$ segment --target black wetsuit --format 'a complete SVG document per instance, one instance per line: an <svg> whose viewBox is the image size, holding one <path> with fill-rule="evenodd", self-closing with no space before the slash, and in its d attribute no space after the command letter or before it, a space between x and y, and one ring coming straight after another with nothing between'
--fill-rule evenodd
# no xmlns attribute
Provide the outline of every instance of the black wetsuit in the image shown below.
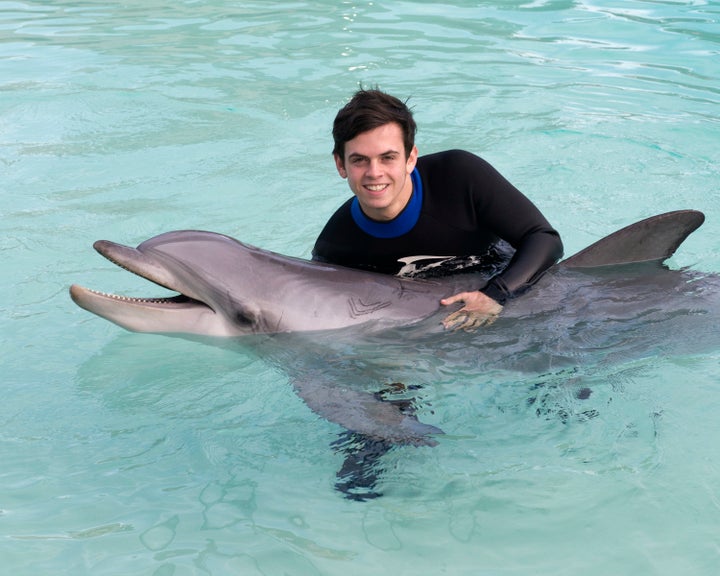
<svg viewBox="0 0 720 576"><path fill-rule="evenodd" d="M444 274L466 265L468 261L496 267L495 273L481 291L501 303L524 292L538 280L542 274L562 256L563 247L560 237L533 203L511 184L488 163L477 156L461 150L452 150L419 157L412 175L413 193L409 203L396 218L388 222L370 220L362 211L356 198L351 198L340 207L327 223L317 240L313 252L313 259L358 268L393 274L418 272L416 257L421 256L428 271L441 263Z"/></svg>

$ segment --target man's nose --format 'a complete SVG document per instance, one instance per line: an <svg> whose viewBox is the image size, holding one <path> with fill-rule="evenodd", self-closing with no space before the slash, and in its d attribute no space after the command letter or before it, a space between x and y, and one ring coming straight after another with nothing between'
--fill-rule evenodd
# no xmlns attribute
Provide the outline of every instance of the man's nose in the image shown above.
<svg viewBox="0 0 720 576"><path fill-rule="evenodd" d="M379 159L370 159L367 172L367 175L371 177L376 177L382 175L382 168L381 163Z"/></svg>

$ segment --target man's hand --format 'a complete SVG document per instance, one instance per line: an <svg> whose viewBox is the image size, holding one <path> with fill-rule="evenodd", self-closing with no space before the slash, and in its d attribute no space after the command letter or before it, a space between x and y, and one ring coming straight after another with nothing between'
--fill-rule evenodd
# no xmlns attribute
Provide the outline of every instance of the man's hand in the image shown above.
<svg viewBox="0 0 720 576"><path fill-rule="evenodd" d="M465 306L459 310L447 316L443 321L444 329L453 330L459 330L472 331L482 326L486 326L492 324L503 309L503 306L493 299L478 291L472 291L470 292L463 292L453 296L441 300L440 303L445 306L460 302L464 302Z"/></svg>

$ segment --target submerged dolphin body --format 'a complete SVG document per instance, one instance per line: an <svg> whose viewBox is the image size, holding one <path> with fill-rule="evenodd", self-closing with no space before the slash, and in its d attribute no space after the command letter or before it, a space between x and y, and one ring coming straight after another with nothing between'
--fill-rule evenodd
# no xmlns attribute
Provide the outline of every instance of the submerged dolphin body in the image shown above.
<svg viewBox="0 0 720 576"><path fill-rule="evenodd" d="M288 257L252 247L223 235L196 231L178 231L156 236L133 248L106 241L95 242L95 249L114 263L181 295L173 297L144 299L121 297L72 286L69 293L79 306L132 331L222 337L276 334L263 344L290 365L297 392L314 411L352 431L399 443L433 443L427 436L441 432L391 403L325 376L322 361L300 363L283 355L283 349L313 340L324 357L345 335L376 338L370 346L397 345L398 327L416 324L424 331L439 327L440 299L463 290L477 289L480 280L474 275L460 275L434 281L405 279ZM659 215L626 227L553 267L530 293L508 303L496 324L473 335L471 348L495 351L495 361L504 366L534 370L556 366L563 356L572 364L583 351L603 348L607 354L666 345L663 340L692 332L699 323L715 325L720 307L717 277L669 270L660 265L705 218L700 212L687 210ZM544 349L533 358L532 347L553 335L556 339L553 353ZM392 334L382 342L382 333Z"/></svg>

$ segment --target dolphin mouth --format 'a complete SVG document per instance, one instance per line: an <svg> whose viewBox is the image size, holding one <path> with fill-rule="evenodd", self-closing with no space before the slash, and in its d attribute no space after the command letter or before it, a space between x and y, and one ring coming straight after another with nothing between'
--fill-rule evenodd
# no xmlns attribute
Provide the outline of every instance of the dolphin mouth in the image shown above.
<svg viewBox="0 0 720 576"><path fill-rule="evenodd" d="M104 292L73 284L70 288L70 293L76 303L85 296L90 296L114 301L119 303L129 304L144 305L148 307L167 307L184 308L200 306L207 309L212 310L212 308L203 302L189 297L183 294L165 297L134 297Z"/></svg>
<svg viewBox="0 0 720 576"><path fill-rule="evenodd" d="M92 245L98 253L117 266L131 273L177 294L172 296L144 297L137 297L115 294L91 289L75 284L70 287L71 298L80 306L96 314L98 303L103 302L105 306L112 304L119 306L140 307L147 309L179 310L202 309L214 313L215 311L208 303L187 293L191 291L180 283L167 266L149 253L120 244L105 240L99 240Z"/></svg>

